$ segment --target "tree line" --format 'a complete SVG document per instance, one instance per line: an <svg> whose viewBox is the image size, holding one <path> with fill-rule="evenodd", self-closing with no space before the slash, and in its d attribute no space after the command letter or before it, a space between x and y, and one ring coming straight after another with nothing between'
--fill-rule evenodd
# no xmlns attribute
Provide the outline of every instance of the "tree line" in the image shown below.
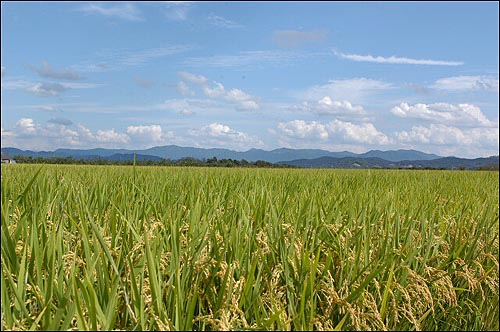
<svg viewBox="0 0 500 332"><path fill-rule="evenodd" d="M269 168L298 168L295 166L280 164L276 164L261 160L250 162L244 159L240 160L230 159L219 159L215 157L201 160L194 158L188 157L177 160L166 159L156 160L136 160L136 165L145 166L180 166L203 167L246 167ZM17 163L37 164L66 164L89 165L134 165L134 160L114 160L102 158L82 159L76 159L72 157L47 157L16 156L15 159Z"/></svg>

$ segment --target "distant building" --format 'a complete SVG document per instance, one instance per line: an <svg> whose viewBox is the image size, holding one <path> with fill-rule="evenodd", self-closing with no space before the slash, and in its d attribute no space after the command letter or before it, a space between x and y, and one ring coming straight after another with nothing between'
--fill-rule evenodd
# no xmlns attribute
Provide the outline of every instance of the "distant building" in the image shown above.
<svg viewBox="0 0 500 332"><path fill-rule="evenodd" d="M9 156L9 155L5 153L1 153L1 163L5 163L14 164L17 162Z"/></svg>

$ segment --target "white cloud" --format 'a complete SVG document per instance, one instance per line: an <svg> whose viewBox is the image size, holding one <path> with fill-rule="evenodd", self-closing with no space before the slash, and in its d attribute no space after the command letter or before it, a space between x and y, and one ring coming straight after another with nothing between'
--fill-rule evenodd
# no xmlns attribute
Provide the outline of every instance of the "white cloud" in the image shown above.
<svg viewBox="0 0 500 332"><path fill-rule="evenodd" d="M155 143L162 142L163 138L163 134L161 126L157 125L144 126L140 125L141 126L127 126L127 133L133 142L137 141L142 142Z"/></svg>
<svg viewBox="0 0 500 332"><path fill-rule="evenodd" d="M392 143L391 139L379 131L370 123L366 123L359 125L349 122L345 122L337 119L324 124L314 121L295 120L284 123L279 123L278 128L284 135L291 137L303 139L319 139L323 141L329 140L338 143L344 142L351 143L359 143L375 145L384 145Z"/></svg>
<svg viewBox="0 0 500 332"><path fill-rule="evenodd" d="M328 123L327 127L330 133L336 135L340 137L344 140L348 142L352 142L369 144L378 145L386 145L392 143L391 139L381 132L376 129L372 123L366 123L359 125L354 124L350 122L344 122L339 120L335 120Z"/></svg>
<svg viewBox="0 0 500 332"><path fill-rule="evenodd" d="M5 74L5 67L3 66L1 66L1 78L3 78Z"/></svg>
<svg viewBox="0 0 500 332"><path fill-rule="evenodd" d="M279 51L273 50L271 51L249 51L241 52L236 55L218 55L198 57L188 57L183 61L183 65L190 67L200 67L205 68L209 67L222 68L232 68L238 70L247 70L258 67L262 67L266 65L277 67L289 66L301 60L326 56L326 53L322 52L310 52L288 51Z"/></svg>
<svg viewBox="0 0 500 332"><path fill-rule="evenodd" d="M191 96L195 94L194 91L192 91L188 85L182 81L180 81L177 85L177 89L178 93L185 96L187 95L191 95Z"/></svg>
<svg viewBox="0 0 500 332"><path fill-rule="evenodd" d="M171 46L154 48L140 51L127 51L123 54L118 56L118 61L125 65L132 66L140 65L145 63L150 60L157 58L174 55L180 53L190 50L192 46L184 45L173 45Z"/></svg>
<svg viewBox="0 0 500 332"><path fill-rule="evenodd" d="M2 130L2 145L16 147L21 149L40 150L49 150L66 147L75 147L90 148L95 147L112 148L121 147L130 142L130 137L125 133L118 132L114 129L98 130L94 132L80 124L73 126L71 121L67 119L51 119L45 124L39 124L30 118L22 118L16 122L14 128L10 131Z"/></svg>
<svg viewBox="0 0 500 332"><path fill-rule="evenodd" d="M93 59L84 62L78 65L73 66L76 70L84 72L105 72L122 70L126 67L137 66L143 65L148 62L155 59L170 56L189 51L193 48L191 45L173 45L148 49L138 50L127 49L111 50L104 50L94 55Z"/></svg>
<svg viewBox="0 0 500 332"><path fill-rule="evenodd" d="M241 132L234 130L228 126L220 123L215 122L202 127L198 130L191 130L187 133L196 139L194 144L198 146L212 147L216 146L237 149L246 149L258 146L263 146L263 142L256 137L243 132Z"/></svg>
<svg viewBox="0 0 500 332"><path fill-rule="evenodd" d="M188 109L183 109L176 112L183 115L190 115L197 114L193 111Z"/></svg>
<svg viewBox="0 0 500 332"><path fill-rule="evenodd" d="M295 120L284 123L278 123L278 129L282 131L286 135L290 137L301 138L317 138L323 140L327 140L329 136L328 132L325 125L315 121L307 122L303 120Z"/></svg>
<svg viewBox="0 0 500 332"><path fill-rule="evenodd" d="M343 100L343 101L332 100L329 96L325 96L316 102L304 102L300 105L296 105L291 107L293 109L297 109L302 110L308 112L313 112L322 115L346 115L350 116L357 115L361 115L366 113L361 105L353 105L348 101Z"/></svg>
<svg viewBox="0 0 500 332"><path fill-rule="evenodd" d="M368 55L346 54L337 51L333 51L335 55L341 58L361 62L387 63L392 64L400 64L423 65L430 65L453 66L457 66L465 64L459 61L448 61L436 60L420 59L416 59L401 57L392 56L388 57L376 56Z"/></svg>
<svg viewBox="0 0 500 332"><path fill-rule="evenodd" d="M181 77L181 78L187 81L195 84L202 85L208 82L208 79L205 77L201 75L196 75L188 72L182 71L177 74Z"/></svg>
<svg viewBox="0 0 500 332"><path fill-rule="evenodd" d="M418 118L437 122L450 124L450 123L468 126L493 126L498 125L486 118L485 116L477 106L469 104L460 104L456 105L445 103L423 104L421 103L411 106L406 103L401 103L400 105L391 109L391 112L398 117L409 118Z"/></svg>
<svg viewBox="0 0 500 332"><path fill-rule="evenodd" d="M38 83L33 86L26 89L26 91L35 95L46 97L52 97L57 96L62 92L63 92L68 89L67 88L60 84L56 83Z"/></svg>
<svg viewBox="0 0 500 332"><path fill-rule="evenodd" d="M10 90L25 89L26 91L36 95L43 96L57 96L62 92L68 89L81 89L94 88L102 86L104 84L73 82L54 83L48 82L37 83L30 81L15 79L11 80L2 81L1 85L2 89Z"/></svg>
<svg viewBox="0 0 500 332"><path fill-rule="evenodd" d="M45 60L40 67L37 67L32 65L28 66L35 72L38 73L41 77L46 78L60 79L69 80L79 80L83 78L75 71L68 69L58 69L54 68Z"/></svg>
<svg viewBox="0 0 500 332"><path fill-rule="evenodd" d="M108 17L114 17L130 21L141 21L142 17L140 11L133 5L128 3L123 5L111 6L106 6L95 4L88 4L80 8L79 7L79 11L89 14L93 14L102 15Z"/></svg>
<svg viewBox="0 0 500 332"><path fill-rule="evenodd" d="M457 91L474 90L481 90L495 92L499 92L499 79L491 76L456 76L454 77L450 77L439 79L431 86L431 88L441 90Z"/></svg>
<svg viewBox="0 0 500 332"><path fill-rule="evenodd" d="M112 130L97 130L95 137L96 137L97 141L102 142L123 143L123 144L128 142L129 141L129 137L125 134L116 132L114 129L110 129Z"/></svg>
<svg viewBox="0 0 500 332"><path fill-rule="evenodd" d="M396 136L400 142L407 143L418 143L434 145L446 145L453 146L458 152L463 146L474 147L496 147L498 155L499 128L482 128L462 129L455 127L442 124L432 124L428 127L422 126L413 126L410 131L401 131L396 133Z"/></svg>
<svg viewBox="0 0 500 332"><path fill-rule="evenodd" d="M244 27L242 25L233 21L227 19L223 17L212 14L207 17L207 21L211 24L217 27L231 29L240 28Z"/></svg>
<svg viewBox="0 0 500 332"><path fill-rule="evenodd" d="M258 98L254 97L240 89L235 88L228 90L225 88L223 84L215 81L210 82L207 78L201 75L197 75L187 72L179 72L178 74L184 79L199 86L204 94L208 97L214 99L223 100L236 105L237 109L244 110L258 110L260 107ZM178 86L178 92L184 91L188 93L187 86ZM184 83L182 82L178 84Z"/></svg>
<svg viewBox="0 0 500 332"><path fill-rule="evenodd" d="M167 1L166 6L165 17L170 20L175 21L184 21L188 19L188 14L191 8L191 3L186 1Z"/></svg>
<svg viewBox="0 0 500 332"><path fill-rule="evenodd" d="M1 83L1 87L2 89L11 90L22 89L26 89L33 86L33 82L30 82L25 80L15 79L10 79L4 80L2 79Z"/></svg>
<svg viewBox="0 0 500 332"><path fill-rule="evenodd" d="M214 81L214 86L212 87L205 85L202 87L203 91L208 97L218 99L216 98L220 98L229 102L236 105L237 108L241 110L258 110L260 107L257 98L254 97L246 93L239 89L234 88L228 91L222 84Z"/></svg>
<svg viewBox="0 0 500 332"><path fill-rule="evenodd" d="M203 91L205 94L207 96L211 98L216 98L223 97L226 93L224 86L221 83L215 82L213 87L206 85L202 87Z"/></svg>
<svg viewBox="0 0 500 332"><path fill-rule="evenodd" d="M284 30L278 30L273 32L273 38L275 42L276 42L278 46L288 48L294 48L299 47L308 42L316 42L324 40L326 36L326 32L322 31L310 31Z"/></svg>
<svg viewBox="0 0 500 332"><path fill-rule="evenodd" d="M47 121L50 123L61 125L68 126L72 125L74 123L70 120L65 118L52 118Z"/></svg>
<svg viewBox="0 0 500 332"><path fill-rule="evenodd" d="M29 118L22 118L16 122L15 127L21 134L35 134L36 132L36 128L33 119Z"/></svg>
<svg viewBox="0 0 500 332"><path fill-rule="evenodd" d="M3 141L4 139L8 139L15 136L15 135L12 131L6 130L2 127L1 128L1 133L2 141L2 145L4 145L5 146Z"/></svg>
<svg viewBox="0 0 500 332"><path fill-rule="evenodd" d="M363 97L368 96L377 92L384 91L394 87L390 84L382 81L365 78L353 78L351 79L330 80L327 84L312 86L296 94L298 98L306 100L319 100L327 96L335 100L348 100L352 102L360 101Z"/></svg>

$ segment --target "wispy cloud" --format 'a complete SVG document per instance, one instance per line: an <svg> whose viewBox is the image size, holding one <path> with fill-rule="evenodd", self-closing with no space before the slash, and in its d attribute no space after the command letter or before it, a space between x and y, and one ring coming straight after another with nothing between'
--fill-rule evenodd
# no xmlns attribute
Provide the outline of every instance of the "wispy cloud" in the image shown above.
<svg viewBox="0 0 500 332"><path fill-rule="evenodd" d="M428 60L430 59L415 59L403 57L399 57L393 56L387 57L367 55L350 54L346 54L333 50L335 55L341 58L359 62L371 62L375 63L398 64L423 65L453 66L459 66L464 64L464 62L458 61Z"/></svg>
<svg viewBox="0 0 500 332"><path fill-rule="evenodd" d="M54 97L67 90L63 85L56 83L38 83L33 86L25 90L30 93L38 96L47 97Z"/></svg>
<svg viewBox="0 0 500 332"><path fill-rule="evenodd" d="M236 55L219 55L200 57L189 57L184 60L183 65L190 67L203 67L232 68L245 70L249 67L261 67L266 65L277 66L286 66L295 63L299 60L318 57L326 55L326 53L314 52L300 52L296 51L292 52L278 51L251 51L241 52Z"/></svg>
<svg viewBox="0 0 500 332"><path fill-rule="evenodd" d="M212 14L207 17L208 22L212 25L217 27L229 29L234 29L241 28L244 26L238 23L217 15Z"/></svg>
<svg viewBox="0 0 500 332"><path fill-rule="evenodd" d="M74 123L70 120L65 118L52 118L47 121L47 122L56 124L60 125L69 126L73 124Z"/></svg>
<svg viewBox="0 0 500 332"><path fill-rule="evenodd" d="M172 21L184 21L188 19L188 14L191 8L192 4L191 2L185 1L169 1L166 3L166 7L165 16L166 18Z"/></svg>
<svg viewBox="0 0 500 332"><path fill-rule="evenodd" d="M121 70L125 67L143 65L152 60L164 57L171 56L189 51L193 49L193 46L181 44L141 50L124 49L114 50L104 50L95 55L95 59L73 67L80 71L93 72L104 72Z"/></svg>
<svg viewBox="0 0 500 332"><path fill-rule="evenodd" d="M431 86L431 88L441 90L457 91L472 90L481 90L495 92L499 92L499 82L498 78L491 76L457 76L453 77L450 77L439 79Z"/></svg>
<svg viewBox="0 0 500 332"><path fill-rule="evenodd" d="M294 48L299 47L306 43L311 42L316 42L323 41L326 37L326 31L311 31L283 30L278 30L273 32L273 38L277 45L281 47L288 48Z"/></svg>
<svg viewBox="0 0 500 332"><path fill-rule="evenodd" d="M88 4L79 8L79 11L89 14L98 15L102 15L108 17L114 17L130 21L139 21L143 20L141 13L133 4L127 4L112 6L105 6L97 4Z"/></svg>
<svg viewBox="0 0 500 332"><path fill-rule="evenodd" d="M40 67L32 66L34 65L29 65L29 68L40 76L44 78L48 78L68 80L79 80L83 78L75 71L70 69L57 69L53 67L45 60Z"/></svg>
<svg viewBox="0 0 500 332"><path fill-rule="evenodd" d="M394 88L392 84L378 80L375 80L361 77L361 78L330 80L327 84L317 85L307 88L307 89L296 94L299 99L308 100L319 100L327 96L334 100L348 100L352 102L360 103L363 98L372 94L382 91Z"/></svg>

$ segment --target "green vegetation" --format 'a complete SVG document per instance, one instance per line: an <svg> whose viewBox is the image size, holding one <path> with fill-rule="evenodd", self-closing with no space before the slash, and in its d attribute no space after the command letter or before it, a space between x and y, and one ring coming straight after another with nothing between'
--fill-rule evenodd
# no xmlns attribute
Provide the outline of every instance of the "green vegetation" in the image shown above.
<svg viewBox="0 0 500 332"><path fill-rule="evenodd" d="M201 160L193 158L184 158L177 160L163 159L157 158L160 160L137 160L133 159L127 160L112 160L103 158L87 159L75 159L71 157L62 158L58 157L48 158L38 157L34 158L29 156L16 156L16 163L33 164L66 164L89 165L132 165L135 163L142 166L174 166L219 167L247 167L270 168L297 168L297 167L284 164L271 163L266 161L260 160L249 162L246 160L222 159L218 159L215 157L204 160Z"/></svg>
<svg viewBox="0 0 500 332"><path fill-rule="evenodd" d="M179 330L249 329L284 330L499 330L499 181L497 172L442 171L278 169L45 165L1 165L1 329L66 330L70 329Z"/></svg>

